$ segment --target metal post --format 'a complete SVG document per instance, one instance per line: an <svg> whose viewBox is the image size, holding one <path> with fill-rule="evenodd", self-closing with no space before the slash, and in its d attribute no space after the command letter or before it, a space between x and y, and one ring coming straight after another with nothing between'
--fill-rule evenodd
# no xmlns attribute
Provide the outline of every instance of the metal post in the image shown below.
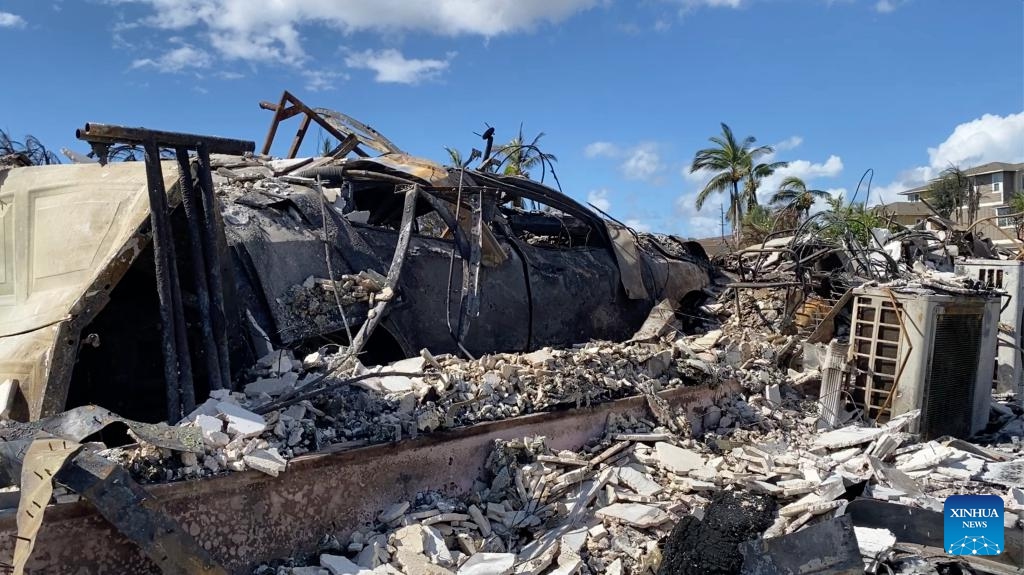
<svg viewBox="0 0 1024 575"><path fill-rule="evenodd" d="M172 304L171 311L177 356L180 403L183 413L190 413L195 407L195 397L186 323L180 288L180 277L178 273L176 251L165 191L159 197L159 215L164 220L167 233L166 252L170 292ZM156 159L155 164L161 171L161 190L163 190L162 179L162 167L160 169L159 148L156 143L146 144L147 161L151 154Z"/></svg>
<svg viewBox="0 0 1024 575"><path fill-rule="evenodd" d="M210 295L212 327L218 350L222 382L225 387L230 388L232 383L227 335L227 325L223 289L223 281L218 241L215 233L217 229L216 208L209 149L205 143L199 142L196 148L199 161L199 172L200 196L203 220L202 233L201 237L205 259Z"/></svg>
<svg viewBox="0 0 1024 575"><path fill-rule="evenodd" d="M220 366L219 353L213 332L210 311L210 298L207 280L206 266L202 243L200 227L201 219L200 206L197 200L188 152L186 148L180 147L175 150L179 169L179 184L183 208L187 221L187 227L195 289L200 319L207 374L209 381L209 389L214 390L223 388Z"/></svg>
<svg viewBox="0 0 1024 575"><path fill-rule="evenodd" d="M177 357L171 288L171 279L169 271L170 262L167 252L167 246L170 241L169 221L164 207L165 192L158 148L155 142L145 144L145 157L149 199L156 282L159 302L161 347L164 363L168 422L175 422L181 417Z"/></svg>

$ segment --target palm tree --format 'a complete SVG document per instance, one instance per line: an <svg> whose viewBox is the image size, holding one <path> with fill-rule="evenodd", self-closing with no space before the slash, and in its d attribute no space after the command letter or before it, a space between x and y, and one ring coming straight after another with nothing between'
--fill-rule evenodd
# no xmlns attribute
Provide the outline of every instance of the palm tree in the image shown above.
<svg viewBox="0 0 1024 575"><path fill-rule="evenodd" d="M962 223L971 223L977 218L978 204L978 195L971 179L958 166L951 164L942 171L937 178L930 183L928 192L929 200L935 207L936 211L943 217L952 218L955 212L955 219ZM965 206L967 210L967 218L963 219L963 210Z"/></svg>
<svg viewBox="0 0 1024 575"><path fill-rule="evenodd" d="M448 155L452 166L456 166L461 167L464 165L461 153L458 149L446 146L444 148Z"/></svg>
<svg viewBox="0 0 1024 575"><path fill-rule="evenodd" d="M777 170L788 166L788 162L778 161L779 162L761 163L753 164L749 166L745 177L744 190L742 197L743 203L747 204L745 209L750 210L759 205L757 194L761 180L774 174Z"/></svg>
<svg viewBox="0 0 1024 575"><path fill-rule="evenodd" d="M506 155L500 164L504 166L502 171L506 175L520 176L530 178L530 170L540 165L546 172L546 166L557 161L557 157L553 154L542 152L537 145L539 141L545 134L544 132L538 133L529 144L524 143L521 124L519 135L506 144L500 147L497 153Z"/></svg>
<svg viewBox="0 0 1024 575"><path fill-rule="evenodd" d="M778 204L803 214L804 218L809 217L809 212L815 201L822 198L829 198L830 194L824 190L808 189L805 182L801 178L794 176L788 176L782 182L779 189L772 196L770 202L774 204Z"/></svg>
<svg viewBox="0 0 1024 575"><path fill-rule="evenodd" d="M711 179L697 196L695 206L699 210L710 196L715 193L730 192L729 219L735 235L740 233L743 209L739 187L739 183L749 174L757 172L756 158L774 152L770 146L752 147L757 140L750 135L741 141L737 141L728 125L721 123L722 134L708 139L717 146L696 151L689 171L693 173L703 170L715 172ZM751 187L756 198L756 181Z"/></svg>

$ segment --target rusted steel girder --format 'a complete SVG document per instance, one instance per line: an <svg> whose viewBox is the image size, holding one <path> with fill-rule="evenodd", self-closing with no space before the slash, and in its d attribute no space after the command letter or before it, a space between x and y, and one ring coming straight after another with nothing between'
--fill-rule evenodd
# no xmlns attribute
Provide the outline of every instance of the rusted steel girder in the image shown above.
<svg viewBox="0 0 1024 575"><path fill-rule="evenodd" d="M639 396L570 411L550 412L482 424L391 444L385 444L337 453L312 454L291 460L286 471L276 478L250 471L173 484L147 486L147 491L160 501L169 516L200 542L213 558L233 573L249 573L261 563L276 558L317 552L317 542L328 532L344 540L355 527L372 520L386 506L427 490L439 490L453 496L467 493L482 470L495 439L516 439L528 435L544 435L552 449L576 449L603 432L610 413L647 416L647 398ZM50 506L37 537L36 550L28 566L34 572L52 574L159 573L159 568L132 543L98 515L86 502ZM715 387L697 386L672 389L660 394L671 404L692 413L740 390L734 383ZM0 555L11 553L16 529L14 511L0 512ZM700 417L690 416L695 430L701 429Z"/></svg>

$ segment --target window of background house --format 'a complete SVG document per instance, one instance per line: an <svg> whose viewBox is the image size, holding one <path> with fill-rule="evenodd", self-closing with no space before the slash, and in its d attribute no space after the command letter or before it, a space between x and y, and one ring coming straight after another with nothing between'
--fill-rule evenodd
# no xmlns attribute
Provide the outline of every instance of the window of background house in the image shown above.
<svg viewBox="0 0 1024 575"><path fill-rule="evenodd" d="M996 192L1001 191L1003 179L1003 174L1001 172L992 174L992 190Z"/></svg>
<svg viewBox="0 0 1024 575"><path fill-rule="evenodd" d="M996 215L1000 216L998 219L998 227L1014 227L1013 218L1005 217L1001 217L1007 215L1011 213L1011 208L1007 206L1002 207L996 207Z"/></svg>

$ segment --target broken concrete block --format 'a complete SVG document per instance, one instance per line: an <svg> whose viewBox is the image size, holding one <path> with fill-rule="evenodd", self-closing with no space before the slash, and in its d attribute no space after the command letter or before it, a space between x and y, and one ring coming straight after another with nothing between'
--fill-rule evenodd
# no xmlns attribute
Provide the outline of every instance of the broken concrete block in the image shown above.
<svg viewBox="0 0 1024 575"><path fill-rule="evenodd" d="M394 362L390 365L389 371L404 373L413 373L422 374L427 360L423 356L418 356Z"/></svg>
<svg viewBox="0 0 1024 575"><path fill-rule="evenodd" d="M258 436L266 429L266 421L262 416L245 409L235 404L222 401L216 404L216 408L218 413L218 417L227 422L227 433L233 437L241 437L246 438Z"/></svg>
<svg viewBox="0 0 1024 575"><path fill-rule="evenodd" d="M559 565L556 569L550 571L548 575L574 575L582 569L583 563L581 559L575 557L575 559L564 564Z"/></svg>
<svg viewBox="0 0 1024 575"><path fill-rule="evenodd" d="M307 566L303 567L293 567L287 572L291 575L330 575L327 570L320 567L312 566Z"/></svg>
<svg viewBox="0 0 1024 575"><path fill-rule="evenodd" d="M425 526L423 530L424 551L433 563L447 567L453 565L454 563L451 553L445 543L444 539L436 528Z"/></svg>
<svg viewBox="0 0 1024 575"><path fill-rule="evenodd" d="M604 575L623 575L624 571L623 567L622 560L617 558L605 568Z"/></svg>
<svg viewBox="0 0 1024 575"><path fill-rule="evenodd" d="M431 563L426 556L408 551L400 548L395 554L395 560L401 566L403 575L453 575L453 572L446 568Z"/></svg>
<svg viewBox="0 0 1024 575"><path fill-rule="evenodd" d="M831 450L837 450L868 443L883 434L885 430L881 428L874 428L849 426L836 430L827 432L820 435L815 439L814 445Z"/></svg>
<svg viewBox="0 0 1024 575"><path fill-rule="evenodd" d="M276 397L286 392L294 389L298 380L298 374L292 372L288 372L281 376L274 378L261 378L245 386L245 394L249 397L257 397L264 394Z"/></svg>
<svg viewBox="0 0 1024 575"><path fill-rule="evenodd" d="M383 510L378 517L378 522L385 524L392 522L402 516L410 507L410 502L406 501L392 505Z"/></svg>
<svg viewBox="0 0 1024 575"><path fill-rule="evenodd" d="M248 454L243 456L242 460L248 468L262 472L275 477L281 472L285 470L287 463L285 459L278 453L277 448L272 448L268 449L255 449Z"/></svg>
<svg viewBox="0 0 1024 575"><path fill-rule="evenodd" d="M638 528L647 528L657 526L671 519L669 515L660 509L648 505L635 503L616 503L600 509L595 513L600 518L622 522Z"/></svg>
<svg viewBox="0 0 1024 575"><path fill-rule="evenodd" d="M1024 506L1024 490L1015 486L1009 488L1008 494L1012 501L1013 501L1020 506Z"/></svg>
<svg viewBox="0 0 1024 575"><path fill-rule="evenodd" d="M319 558L321 567L325 568L330 575L369 575L373 572L363 568L342 556L326 554L321 554Z"/></svg>
<svg viewBox="0 0 1024 575"><path fill-rule="evenodd" d="M19 380L15 379L5 379L0 385L0 418L9 418L11 410L14 405L14 400L18 393L19 385Z"/></svg>
<svg viewBox="0 0 1024 575"><path fill-rule="evenodd" d="M424 531L422 526L418 524L414 524L400 528L395 532L393 544L396 548L416 554L423 554L426 548Z"/></svg>
<svg viewBox="0 0 1024 575"><path fill-rule="evenodd" d="M465 562L458 571L458 575L508 575L512 573L516 560L516 555L511 553L478 553Z"/></svg>
<svg viewBox="0 0 1024 575"><path fill-rule="evenodd" d="M631 467L619 467L617 470L618 479L637 493L644 496L654 496L661 492L663 489L659 484L646 477L643 473Z"/></svg>
<svg viewBox="0 0 1024 575"><path fill-rule="evenodd" d="M855 526L854 528L857 542L859 546L861 555L864 560L866 570L870 569L875 561L883 559L896 543L896 537L892 532L887 529L881 528L872 528Z"/></svg>
<svg viewBox="0 0 1024 575"><path fill-rule="evenodd" d="M481 534L485 537L490 536L492 530L490 522L480 509L475 505L470 505L468 509L468 513L473 521L477 526Z"/></svg>
<svg viewBox="0 0 1024 575"><path fill-rule="evenodd" d="M781 390L778 384L767 385L765 389L765 399L773 406L780 406L782 402Z"/></svg>
<svg viewBox="0 0 1024 575"><path fill-rule="evenodd" d="M679 474L685 474L691 470L703 467L705 461L703 456L696 452L678 447L668 443L663 442L655 443L655 456L660 465L672 472Z"/></svg>

